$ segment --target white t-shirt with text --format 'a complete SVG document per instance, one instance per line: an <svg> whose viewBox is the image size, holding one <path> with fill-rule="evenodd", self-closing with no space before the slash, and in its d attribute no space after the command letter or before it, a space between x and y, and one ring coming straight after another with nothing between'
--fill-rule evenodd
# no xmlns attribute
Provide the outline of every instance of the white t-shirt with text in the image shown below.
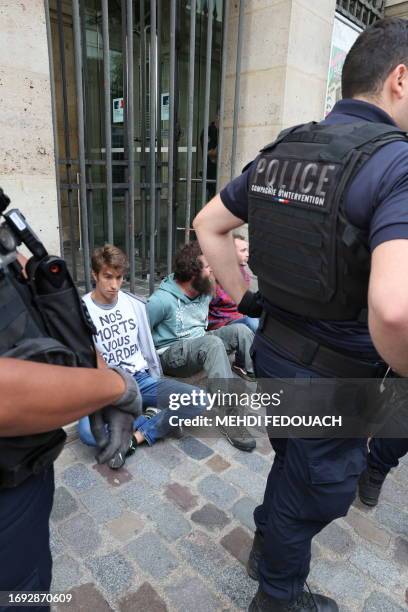
<svg viewBox="0 0 408 612"><path fill-rule="evenodd" d="M82 298L98 333L94 337L94 342L97 349L102 355L107 364L118 366L133 374L149 367L140 349L138 321L132 303L132 299L125 293L119 290L117 303L113 305L99 305L93 301L90 292Z"/></svg>

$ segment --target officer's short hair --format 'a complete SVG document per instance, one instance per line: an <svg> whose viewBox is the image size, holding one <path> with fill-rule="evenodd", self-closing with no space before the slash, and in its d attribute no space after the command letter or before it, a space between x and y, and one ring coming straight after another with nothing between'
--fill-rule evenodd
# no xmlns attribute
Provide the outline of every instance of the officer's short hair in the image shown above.
<svg viewBox="0 0 408 612"><path fill-rule="evenodd" d="M359 94L378 94L381 90L384 82L392 70L399 64L408 64L408 21L400 18L387 18L378 21L359 35L346 57L342 71L342 98L351 98Z"/></svg>
<svg viewBox="0 0 408 612"><path fill-rule="evenodd" d="M99 273L104 265L118 271L124 272L128 267L128 260L126 254L119 248L111 244L106 244L102 247L96 248L93 253L91 260L92 270L95 274Z"/></svg>
<svg viewBox="0 0 408 612"><path fill-rule="evenodd" d="M173 271L174 271L174 278L181 282L187 282L200 273L202 268L202 264L199 258L202 254L198 241L192 241L179 248L175 255Z"/></svg>

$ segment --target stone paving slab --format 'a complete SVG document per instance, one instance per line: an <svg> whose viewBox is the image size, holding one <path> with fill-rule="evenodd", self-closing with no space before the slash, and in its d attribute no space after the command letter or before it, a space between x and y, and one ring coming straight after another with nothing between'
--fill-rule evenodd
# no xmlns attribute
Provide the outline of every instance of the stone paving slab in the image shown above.
<svg viewBox="0 0 408 612"><path fill-rule="evenodd" d="M56 492L51 524L51 547L54 560L53 589L73 592L72 605L54 606L54 610L140 612L234 612L246 610L258 585L247 576L245 566L253 536L253 509L261 501L268 471L274 457L266 438L257 438L257 450L251 454L239 452L223 438L210 438L188 435L180 440L170 439L137 450L122 470L115 472L95 463L94 451L72 438L56 463ZM328 526L313 542L310 584L313 588L337 598L341 612L400 612L407 609L405 594L408 584L408 458L387 479L385 494L376 509L369 509L356 500L347 516Z"/></svg>
<svg viewBox="0 0 408 612"><path fill-rule="evenodd" d="M134 612L137 610L149 610L149 612L167 612L168 609L165 603L149 583L145 581L137 591L128 593L119 603L119 608L121 612Z"/></svg>
<svg viewBox="0 0 408 612"><path fill-rule="evenodd" d="M207 612L210 610L216 610L223 606L218 597L208 589L207 585L198 577L187 575L182 576L170 586L166 588L166 593L168 597L173 604L175 610L179 610L183 612L187 610L195 610L195 612Z"/></svg>

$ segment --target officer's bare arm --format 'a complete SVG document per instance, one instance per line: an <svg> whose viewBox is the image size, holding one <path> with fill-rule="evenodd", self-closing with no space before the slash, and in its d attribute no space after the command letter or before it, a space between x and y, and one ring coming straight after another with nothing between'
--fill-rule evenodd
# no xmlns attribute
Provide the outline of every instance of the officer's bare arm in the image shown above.
<svg viewBox="0 0 408 612"><path fill-rule="evenodd" d="M43 364L6 358L0 358L0 436L13 436L44 432L75 421L81 417L89 414L121 397L125 390L125 383L119 374L107 368L101 369L73 368Z"/></svg>
<svg viewBox="0 0 408 612"><path fill-rule="evenodd" d="M193 221L193 225L202 250L208 261L216 279L237 304L248 289L239 268L231 231L243 225L243 221L231 213L223 204L218 193L198 214Z"/></svg>
<svg viewBox="0 0 408 612"><path fill-rule="evenodd" d="M372 257L368 299L369 307L369 329L376 348L384 360L397 372L401 375L408 376L408 240L393 240L381 244L373 250Z"/></svg>

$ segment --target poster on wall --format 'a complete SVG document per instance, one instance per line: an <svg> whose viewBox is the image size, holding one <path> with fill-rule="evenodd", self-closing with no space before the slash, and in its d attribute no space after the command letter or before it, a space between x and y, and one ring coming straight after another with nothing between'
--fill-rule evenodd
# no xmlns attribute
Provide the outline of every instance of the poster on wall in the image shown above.
<svg viewBox="0 0 408 612"><path fill-rule="evenodd" d="M347 54L359 34L362 30L352 23L340 15L336 14L333 30L330 60L327 89L325 111L325 116L331 111L334 105L341 97L341 73L344 61Z"/></svg>
<svg viewBox="0 0 408 612"><path fill-rule="evenodd" d="M124 99L122 96L121 98L117 98L113 99L113 108L112 117L113 123L122 123L124 120Z"/></svg>
<svg viewBox="0 0 408 612"><path fill-rule="evenodd" d="M161 121L168 121L169 119L169 108L170 110L169 104L170 96L169 92L167 92L161 94Z"/></svg>

